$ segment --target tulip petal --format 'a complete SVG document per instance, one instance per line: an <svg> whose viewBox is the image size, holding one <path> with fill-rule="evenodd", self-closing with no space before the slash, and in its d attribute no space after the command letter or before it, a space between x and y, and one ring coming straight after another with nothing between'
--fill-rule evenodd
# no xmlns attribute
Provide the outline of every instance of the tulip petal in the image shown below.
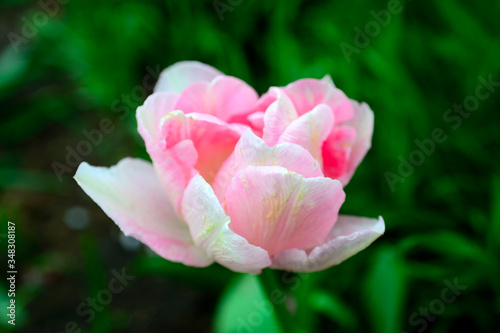
<svg viewBox="0 0 500 333"><path fill-rule="evenodd" d="M237 78L229 76L219 76L210 82L199 82L188 87L182 92L175 106L175 109L181 110L185 113L203 113L212 115L224 121L230 122L233 118L250 113L254 105L258 101L258 96L254 89L243 81Z"/></svg>
<svg viewBox="0 0 500 333"><path fill-rule="evenodd" d="M262 248L249 244L247 240L234 232L229 228L230 218L225 213L222 207L218 201L211 187L200 175L196 175L192 179L186 189L182 202L182 209L183 215L188 225L195 244L203 248L208 254L213 259L220 264L236 272L246 272L259 274L263 268L267 267L271 264L271 260L267 252Z"/></svg>
<svg viewBox="0 0 500 333"><path fill-rule="evenodd" d="M179 217L159 183L153 166L149 163L139 159L125 158L116 165L110 168L91 166L84 162L79 167L74 177L77 182L82 188L120 228L125 235L129 235L141 241L161 256L171 261L182 262L188 265L204 267L210 264L212 260L208 258L202 249L197 247L192 240L188 227Z"/></svg>
<svg viewBox="0 0 500 333"><path fill-rule="evenodd" d="M137 110L138 117L140 115L142 126L141 130L156 142L161 120L161 119L170 112L178 99L178 94L159 92L151 95L147 98L143 106L140 106Z"/></svg>
<svg viewBox="0 0 500 333"><path fill-rule="evenodd" d="M334 127L327 139L325 141L322 148L323 168L325 176L334 179L344 180L344 176L346 172L350 160L352 148L356 139L356 131L353 127L347 126L341 126L339 127ZM344 186L347 185L343 183Z"/></svg>
<svg viewBox="0 0 500 333"><path fill-rule="evenodd" d="M226 209L232 220L230 226L232 230L246 239L252 244L267 250L272 255L286 249L297 248L307 249L320 244L324 241L335 222L339 209L345 198L340 182L325 177L307 178L279 166L262 166L258 167L250 166L238 173L233 179L227 189L226 196Z"/></svg>
<svg viewBox="0 0 500 333"><path fill-rule="evenodd" d="M162 144L162 150L171 152L176 161L181 161L186 152L181 149L172 150L173 147L185 141L190 141L197 156L193 165L183 165L192 171L189 175L188 181L197 171L211 184L215 176L221 165L231 155L240 136L240 129L226 123L210 115L197 113L185 114L181 111L173 111L163 118L159 137ZM192 157L188 161L193 162Z"/></svg>
<svg viewBox="0 0 500 333"><path fill-rule="evenodd" d="M143 106L139 107L137 110L138 131L142 137L146 145L146 149L152 160L160 181L172 203L175 202L177 207L180 203L180 199L185 188L192 175L194 166L198 158L196 150L191 142L185 142L167 151L160 146L159 135L159 131L162 118L170 112L178 97L176 94L160 92L161 93L155 93L147 98ZM176 153L182 151L182 155Z"/></svg>
<svg viewBox="0 0 500 333"><path fill-rule="evenodd" d="M368 151L371 147L374 125L374 113L366 103L359 103L355 101L352 101L354 112L354 117L345 123L345 125L353 127L356 131L356 139L352 147L349 160L347 164L345 172L339 179L345 186L351 178Z"/></svg>
<svg viewBox="0 0 500 333"><path fill-rule="evenodd" d="M250 114L247 118L251 125L253 130L255 130L261 133L264 127L264 120L265 112L260 111Z"/></svg>
<svg viewBox="0 0 500 333"><path fill-rule="evenodd" d="M337 221L331 231L326 241L321 245L316 247L309 252L299 249L291 249L280 252L274 256L271 268L297 272L313 272L322 270L338 264L366 248L374 241L384 233L385 229L384 221L381 216L377 219L340 215Z"/></svg>
<svg viewBox="0 0 500 333"><path fill-rule="evenodd" d="M317 104L325 104L329 106L335 116L336 122L341 123L353 117L353 111L350 101L343 92L335 87L331 81L314 79L301 79L286 86L284 89L292 101L299 115L305 114L314 108Z"/></svg>
<svg viewBox="0 0 500 333"><path fill-rule="evenodd" d="M332 78L329 74L327 74L320 80L323 82L333 87L335 87L335 85Z"/></svg>
<svg viewBox="0 0 500 333"><path fill-rule="evenodd" d="M178 62L170 66L163 70L154 89L155 93L160 91L180 94L183 91L189 86L198 82L211 82L216 76L224 75L220 71L208 65L195 61L181 61L183 62Z"/></svg>
<svg viewBox="0 0 500 333"><path fill-rule="evenodd" d="M291 83L284 88L271 87L268 92L262 95L253 111L264 111L276 100L277 96L276 89L283 91L290 99L294 106L297 113L300 116L310 111L319 104L325 104L330 107L335 117L336 122L339 124L352 118L354 114L353 108L350 101L342 91L336 88L329 76L325 76L322 80L314 79L301 79Z"/></svg>
<svg viewBox="0 0 500 333"><path fill-rule="evenodd" d="M306 178L315 177L322 177L323 175L320 165L307 150L298 145L290 143L283 143L270 147L260 138L253 133L250 129L247 129L238 142L232 155L224 163L217 174L213 184L214 190L221 203L223 203L227 187L235 175L241 170L249 166L280 166L286 169L297 173Z"/></svg>
<svg viewBox="0 0 500 333"><path fill-rule="evenodd" d="M270 146L274 146L278 141L280 137L289 125L299 117L293 105L288 97L281 90L276 88L274 91L276 92L277 98L267 109L264 116L263 140Z"/></svg>
<svg viewBox="0 0 500 333"><path fill-rule="evenodd" d="M322 163L322 147L324 142L332 130L334 122L334 117L329 107L324 104L320 104L311 111L301 116L290 124L284 131L279 138L278 143L288 142L297 144L303 147L309 151L315 159Z"/></svg>

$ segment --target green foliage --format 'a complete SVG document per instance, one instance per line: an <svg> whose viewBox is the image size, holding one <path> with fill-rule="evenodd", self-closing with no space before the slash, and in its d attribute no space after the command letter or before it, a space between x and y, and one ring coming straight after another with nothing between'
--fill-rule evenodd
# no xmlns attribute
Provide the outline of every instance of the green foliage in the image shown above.
<svg viewBox="0 0 500 333"><path fill-rule="evenodd" d="M372 266L366 278L363 295L365 299L365 306L373 324L374 332L397 332L401 331L403 308L404 300L406 296L406 275L404 263L399 253L391 248L380 248L379 252L374 254Z"/></svg>
<svg viewBox="0 0 500 333"><path fill-rule="evenodd" d="M112 323L127 332L164 331L210 331L216 311L216 331L231 331L231 317L244 312L248 295L263 297L254 277L236 275L216 265L205 269L186 267L149 255L125 251L119 246L119 230L76 185L71 178L76 169L72 165L59 181L53 170L53 161L65 164L68 147L73 150L84 137L83 130L97 129L102 118L110 118L115 127L84 159L94 165L113 165L126 155L148 158L142 141L136 132L135 111L152 88L141 89L144 76L181 60L198 60L214 66L227 74L241 77L263 94L270 85L284 85L298 78L331 75L336 85L351 98L369 103L376 116L372 148L346 189L347 199L340 213L362 216L384 216L387 233L364 251L335 268L297 278L300 284L281 281L290 298L289 308L296 310L297 331L373 332L416 332L423 324L411 324L410 316L440 297L446 281L456 279L468 287L432 321L427 321L426 331L440 333L468 328L476 332L494 330L500 316L500 184L498 142L500 86L479 104L476 110L451 122L445 117L447 110L475 95L482 78L500 81L500 2L430 1L401 1L401 10L363 47L355 46L356 26L364 32L368 22L375 21L372 11L387 10L388 1L242 1L219 17L213 1L69 1L31 37L13 49L7 33L23 34L24 25L42 10L38 1L9 1L0 3L1 41L0 48L0 103L3 117L0 126L0 203L3 229L5 220L16 221L19 243L17 256L23 271L21 295L25 305L18 315L19 325L28 331L60 332L67 321L77 320L83 331L105 332ZM77 305L105 285L111 270L128 263L139 277L89 325L74 312ZM423 151L416 142L431 139L434 129L442 129L446 138L404 177L398 170L403 159L408 161L415 151ZM63 221L68 207L83 206L90 212L91 224L85 234L68 228ZM340 44L346 43L359 50L346 58ZM387 180L387 171L402 178L391 186ZM0 283L0 304L4 304L5 281ZM228 287L216 310L217 298Z"/></svg>
<svg viewBox="0 0 500 333"><path fill-rule="evenodd" d="M251 330L266 332L283 332L275 315L274 307L268 299L266 294L261 286L257 276L253 275L244 274L239 276L228 286L227 290L221 299L214 319L215 323L214 332L219 333L234 333Z"/></svg>

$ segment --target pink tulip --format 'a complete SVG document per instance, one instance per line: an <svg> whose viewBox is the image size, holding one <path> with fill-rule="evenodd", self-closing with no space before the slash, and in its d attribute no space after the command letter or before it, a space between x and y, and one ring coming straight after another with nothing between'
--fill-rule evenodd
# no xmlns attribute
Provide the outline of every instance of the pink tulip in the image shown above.
<svg viewBox="0 0 500 333"><path fill-rule="evenodd" d="M74 178L84 190L125 233L138 239L164 258L192 266L204 267L216 262L236 272L260 273L266 267L301 272L319 271L339 263L365 248L383 233L385 228L383 220L337 215L345 197L343 188L370 147L373 124L373 114L367 105L351 101L328 80L302 79L284 88L273 88L259 99L257 93L243 81L223 74L211 67L197 62L179 62L163 71L154 92L137 111L138 128L153 163L127 157L111 168L94 167L82 162Z"/></svg>

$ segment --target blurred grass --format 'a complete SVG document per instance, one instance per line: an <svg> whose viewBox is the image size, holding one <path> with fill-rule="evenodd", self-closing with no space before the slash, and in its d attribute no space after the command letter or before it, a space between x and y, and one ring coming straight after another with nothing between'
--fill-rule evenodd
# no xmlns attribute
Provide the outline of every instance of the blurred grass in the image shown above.
<svg viewBox="0 0 500 333"><path fill-rule="evenodd" d="M18 261L23 270L21 284L26 288L40 288L18 319L26 331L61 331L68 320L80 320L83 331L90 330L75 313L74 308L104 282L112 269L130 261L141 277L111 303L92 328L97 331L112 323L119 323L119 332L209 331L217 297L233 275L217 266L206 269L191 269L123 250L118 239L118 230L73 182L74 168L63 176L61 184L53 172L52 161L65 162L67 146L74 148L84 137L81 130L98 128L101 118L110 118L117 129L103 136L103 141L82 159L96 165L112 165L125 156L148 157L136 132L134 109L144 101L141 95L126 105L122 95L130 95L152 68L165 67L177 61L193 59L208 63L228 74L241 77L263 94L270 85L283 85L303 77L321 77L327 73L349 97L369 103L375 113L375 130L372 148L346 190L347 198L342 213L386 218L387 232L367 250L337 267L316 274L293 295L312 307L315 318L302 318L318 330L390 332L417 331L409 322L410 315L440 296L444 280L457 278L469 288L426 328L430 332L447 332L466 328L490 333L500 321L499 253L500 245L500 200L498 138L500 91L496 91L455 130L442 119L445 111L474 93L480 75L500 82L500 2L474 2L443 0L402 2L403 8L348 64L339 46L343 42L354 45L354 27L364 28L373 18L369 12L387 9L387 1L243 1L220 20L212 1L70 1L16 52L9 44L8 33L22 34L23 18L30 20L42 9L37 1L10 1L0 3L0 102L3 120L0 124L0 217L18 223ZM397 173L399 155L406 159L416 147L414 140L429 138L434 128L442 128L449 138L392 192L383 176L386 171ZM91 212L91 231L79 248L79 231L69 229L63 221L65 210L78 204ZM60 267L47 260L43 270L38 263L39 254L51 252L70 257ZM342 319L330 312L336 308L352 315ZM125 118L111 106L125 107ZM6 295L1 289L0 305Z"/></svg>

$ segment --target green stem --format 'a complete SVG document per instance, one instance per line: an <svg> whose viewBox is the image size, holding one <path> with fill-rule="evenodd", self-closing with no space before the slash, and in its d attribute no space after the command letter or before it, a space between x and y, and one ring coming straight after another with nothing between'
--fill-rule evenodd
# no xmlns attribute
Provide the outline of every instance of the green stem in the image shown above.
<svg viewBox="0 0 500 333"><path fill-rule="evenodd" d="M276 315L277 320L282 332L288 333L294 331L292 323L292 318L286 307L285 300L286 291L284 289L280 284L277 275L277 271L270 269L264 269L259 277L260 282L264 292L269 301L273 304Z"/></svg>

